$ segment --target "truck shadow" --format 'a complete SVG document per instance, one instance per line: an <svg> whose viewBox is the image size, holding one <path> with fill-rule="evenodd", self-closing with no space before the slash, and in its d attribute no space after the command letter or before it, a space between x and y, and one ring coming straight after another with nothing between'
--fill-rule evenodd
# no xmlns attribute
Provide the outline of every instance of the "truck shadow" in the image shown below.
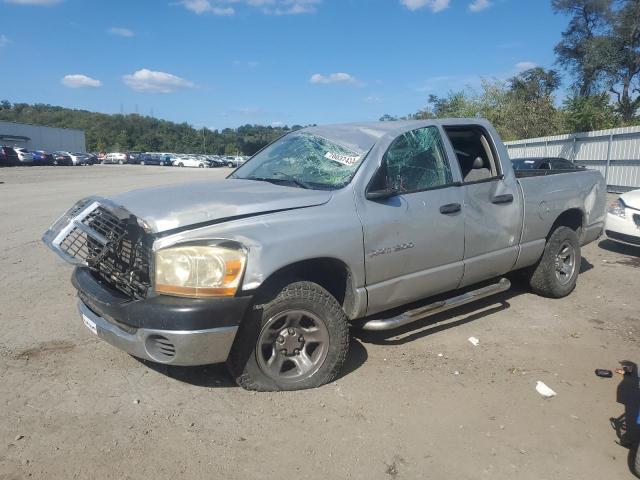
<svg viewBox="0 0 640 480"><path fill-rule="evenodd" d="M159 364L136 358L141 363L153 371L160 373L174 380L195 386L209 388L233 388L238 386L228 372L225 364L217 364L201 366L184 367ZM352 337L348 355L344 365L337 378L341 378L348 375L362 366L366 361L368 357L367 351L360 341Z"/></svg>
<svg viewBox="0 0 640 480"><path fill-rule="evenodd" d="M619 416L610 418L610 422L612 427L615 431L618 438L618 443L629 450L627 461L629 469L635 476L639 476L640 473L636 467L637 464L640 468L640 458L636 461L640 439L640 420L639 416L640 412L640 389L637 364L629 361L623 361L619 363L629 372L623 376L621 381L617 388L616 395L616 402L624 406L624 412Z"/></svg>

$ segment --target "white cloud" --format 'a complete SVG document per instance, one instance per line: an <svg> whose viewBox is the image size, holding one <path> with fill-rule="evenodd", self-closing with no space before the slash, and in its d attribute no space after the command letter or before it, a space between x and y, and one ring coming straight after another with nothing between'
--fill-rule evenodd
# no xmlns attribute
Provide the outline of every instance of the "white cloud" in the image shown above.
<svg viewBox="0 0 640 480"><path fill-rule="evenodd" d="M61 81L61 84L67 87L72 88L97 88L103 86L101 81L82 74L70 74L64 76Z"/></svg>
<svg viewBox="0 0 640 480"><path fill-rule="evenodd" d="M132 37L136 34L133 31L127 28L119 27L112 27L107 30L108 33L119 36L124 37Z"/></svg>
<svg viewBox="0 0 640 480"><path fill-rule="evenodd" d="M62 0L3 0L7 3L10 3L20 5L24 5L45 6L51 6L56 4L61 3Z"/></svg>
<svg viewBox="0 0 640 480"><path fill-rule="evenodd" d="M199 15L210 13L215 15L224 16L230 16L235 14L237 5L243 5L252 8L257 9L263 13L273 15L292 15L310 13L315 13L322 0L180 0L179 3L186 9Z"/></svg>
<svg viewBox="0 0 640 480"><path fill-rule="evenodd" d="M170 93L182 88L189 88L194 87L193 82L169 73L144 69L140 69L132 74L123 76L124 83L134 90L139 92L162 93Z"/></svg>
<svg viewBox="0 0 640 480"><path fill-rule="evenodd" d="M446 9L450 6L450 0L400 0L401 4L411 11L415 11L423 8L427 8L434 12L439 12Z"/></svg>
<svg viewBox="0 0 640 480"><path fill-rule="evenodd" d="M12 43L10 39L6 35L2 34L0 34L0 48L4 47Z"/></svg>
<svg viewBox="0 0 640 480"><path fill-rule="evenodd" d="M469 10L474 13L477 12L484 10L490 7L492 4L490 0L473 0L469 5Z"/></svg>
<svg viewBox="0 0 640 480"><path fill-rule="evenodd" d="M538 67L536 66L538 65L533 62L529 61L521 61L523 62L518 62L515 66L515 68L519 71L523 71L528 70L534 68Z"/></svg>
<svg viewBox="0 0 640 480"><path fill-rule="evenodd" d="M221 4L213 3L208 0L182 0L181 3L186 9L200 15L207 13L209 13L220 16L230 16L235 14L235 9L230 6L221 6Z"/></svg>
<svg viewBox="0 0 640 480"><path fill-rule="evenodd" d="M311 76L310 81L313 84L349 84L359 86L363 86L362 82L361 82L355 77L347 73L341 72L336 73L332 73L328 75L317 73Z"/></svg>
<svg viewBox="0 0 640 480"><path fill-rule="evenodd" d="M382 103L383 99L380 97L375 95L371 95L364 98L364 101L367 103L375 104Z"/></svg>

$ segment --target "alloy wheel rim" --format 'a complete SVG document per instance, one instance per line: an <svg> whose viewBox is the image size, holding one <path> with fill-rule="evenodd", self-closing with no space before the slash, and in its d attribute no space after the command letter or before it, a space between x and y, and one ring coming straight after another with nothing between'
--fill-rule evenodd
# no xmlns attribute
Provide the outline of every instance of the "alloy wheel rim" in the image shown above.
<svg viewBox="0 0 640 480"><path fill-rule="evenodd" d="M569 242L564 242L559 249L555 261L555 271L556 277L561 286L567 285L573 277L576 267L576 258L574 246Z"/></svg>
<svg viewBox="0 0 640 480"><path fill-rule="evenodd" d="M264 374L280 383L291 384L301 382L313 376L321 367L326 359L329 347L329 332L324 322L316 315L308 311L295 309L285 311L273 316L266 322L259 335L255 353L259 367Z"/></svg>

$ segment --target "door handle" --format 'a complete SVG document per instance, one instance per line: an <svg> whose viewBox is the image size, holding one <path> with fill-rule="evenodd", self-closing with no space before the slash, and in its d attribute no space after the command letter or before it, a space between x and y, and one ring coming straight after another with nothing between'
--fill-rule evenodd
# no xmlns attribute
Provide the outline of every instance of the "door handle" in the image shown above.
<svg viewBox="0 0 640 480"><path fill-rule="evenodd" d="M503 195L499 195L495 197L492 199L492 203L497 204L508 204L513 202L515 197L511 194L505 194Z"/></svg>
<svg viewBox="0 0 640 480"><path fill-rule="evenodd" d="M459 203L450 203L452 204L447 204L440 207L440 213L443 214L451 214L460 212L462 207Z"/></svg>

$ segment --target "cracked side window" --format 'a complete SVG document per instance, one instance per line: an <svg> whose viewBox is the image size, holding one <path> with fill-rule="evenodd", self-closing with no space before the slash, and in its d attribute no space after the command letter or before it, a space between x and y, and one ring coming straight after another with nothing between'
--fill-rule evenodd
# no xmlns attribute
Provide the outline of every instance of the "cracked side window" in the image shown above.
<svg viewBox="0 0 640 480"><path fill-rule="evenodd" d="M452 183L452 173L446 157L441 137L436 127L427 127L405 133L394 140L385 155L383 171L386 176L387 188L400 192L419 191L442 186Z"/></svg>

